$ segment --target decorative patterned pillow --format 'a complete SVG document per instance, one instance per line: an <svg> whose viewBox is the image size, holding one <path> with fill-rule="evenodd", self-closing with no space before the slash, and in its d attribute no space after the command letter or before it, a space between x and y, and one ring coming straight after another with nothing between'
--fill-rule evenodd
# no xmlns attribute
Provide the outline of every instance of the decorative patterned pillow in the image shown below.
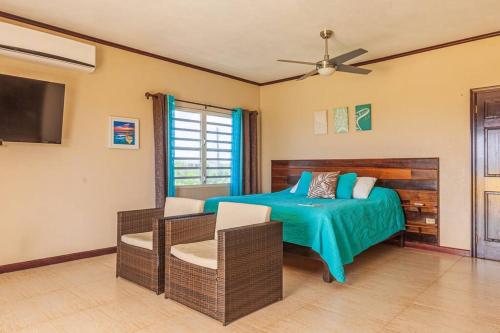
<svg viewBox="0 0 500 333"><path fill-rule="evenodd" d="M340 172L313 172L313 177L310 184L308 194L308 198L327 198L334 199L336 194L337 180Z"/></svg>

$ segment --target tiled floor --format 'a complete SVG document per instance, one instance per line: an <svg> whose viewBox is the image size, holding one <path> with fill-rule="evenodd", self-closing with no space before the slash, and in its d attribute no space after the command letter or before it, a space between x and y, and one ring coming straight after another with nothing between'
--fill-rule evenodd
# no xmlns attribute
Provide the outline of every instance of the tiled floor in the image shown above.
<svg viewBox="0 0 500 333"><path fill-rule="evenodd" d="M285 257L285 297L283 301L272 305L224 327L219 323L190 309L155 294L122 279L115 279L115 256L111 255L0 275L0 332L235 332L500 332L500 263L385 245L380 245L359 256L354 264L347 266L347 282L343 285L337 283L327 284L322 282L320 267L314 262L296 257Z"/></svg>

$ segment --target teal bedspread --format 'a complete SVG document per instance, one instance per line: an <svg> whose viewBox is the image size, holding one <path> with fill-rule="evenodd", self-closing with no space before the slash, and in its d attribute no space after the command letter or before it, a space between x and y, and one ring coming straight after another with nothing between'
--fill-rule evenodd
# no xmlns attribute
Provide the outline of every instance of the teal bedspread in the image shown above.
<svg viewBox="0 0 500 333"><path fill-rule="evenodd" d="M395 233L404 229L404 216L397 193L393 190L376 186L372 191L368 199L315 199L290 193L289 190L274 193L227 197L219 197L208 199L205 205L205 212L216 212L220 201L225 201L266 205L272 207L271 219L283 222L283 241L309 247L319 254L327 264L333 277L340 282L345 282L344 265L353 262L355 256L370 247L386 239ZM304 206L313 204L314 206Z"/></svg>

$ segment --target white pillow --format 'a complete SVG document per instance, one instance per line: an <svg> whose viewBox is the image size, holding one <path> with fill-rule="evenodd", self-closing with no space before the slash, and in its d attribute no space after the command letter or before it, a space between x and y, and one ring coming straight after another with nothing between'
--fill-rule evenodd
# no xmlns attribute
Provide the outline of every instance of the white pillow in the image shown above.
<svg viewBox="0 0 500 333"><path fill-rule="evenodd" d="M295 193L298 187L299 182L298 182L291 188L290 193Z"/></svg>
<svg viewBox="0 0 500 333"><path fill-rule="evenodd" d="M357 177L357 179L355 185L353 189L353 198L358 199L366 199L370 196L369 195L377 180L377 178L371 177Z"/></svg>

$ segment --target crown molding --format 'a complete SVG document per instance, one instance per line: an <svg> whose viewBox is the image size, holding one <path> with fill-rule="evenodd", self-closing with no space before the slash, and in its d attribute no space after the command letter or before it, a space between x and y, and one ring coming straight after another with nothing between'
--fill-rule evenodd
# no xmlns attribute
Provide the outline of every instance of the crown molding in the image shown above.
<svg viewBox="0 0 500 333"><path fill-rule="evenodd" d="M41 22L5 12L0 10L0 17L41 28L59 33L108 46L130 52L153 58L172 63L194 69L225 77L228 78L255 85L259 85L259 83L239 77L214 70L185 62L160 55L120 44L84 34Z"/></svg>
<svg viewBox="0 0 500 333"><path fill-rule="evenodd" d="M500 36L500 30L493 32L489 33L452 41L431 46L400 53L365 61L359 62L352 64L352 66L362 66L382 62L426 52L457 45L461 44L494 37ZM259 86L263 86L294 80L302 76L303 75L299 75L261 83L260 82Z"/></svg>
<svg viewBox="0 0 500 333"><path fill-rule="evenodd" d="M0 17L41 28L74 37L112 47L123 50L175 64L202 71L228 78L258 86L264 86L294 80L302 76L300 75L264 82L261 83L225 73L192 64L153 53L131 47L73 31L55 26L2 11L0 11ZM354 66L362 66L382 62L426 52L484 39L500 36L500 30L493 32L474 36L461 39L404 52L360 62L352 64Z"/></svg>

